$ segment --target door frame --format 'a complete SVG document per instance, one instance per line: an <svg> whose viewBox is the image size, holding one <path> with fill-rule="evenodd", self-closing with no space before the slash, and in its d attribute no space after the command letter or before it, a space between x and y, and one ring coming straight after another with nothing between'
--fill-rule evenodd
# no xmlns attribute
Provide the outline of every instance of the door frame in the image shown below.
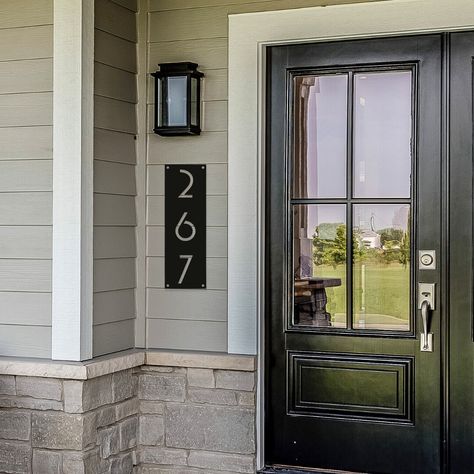
<svg viewBox="0 0 474 474"><path fill-rule="evenodd" d="M257 469L264 467L265 336L263 291L265 286L264 261L265 213L264 184L266 71L265 66L266 48L273 45L361 38L369 38L439 32L474 30L474 2L467 0L383 0L374 2L229 15L228 177L228 353L258 354L257 415Z"/></svg>

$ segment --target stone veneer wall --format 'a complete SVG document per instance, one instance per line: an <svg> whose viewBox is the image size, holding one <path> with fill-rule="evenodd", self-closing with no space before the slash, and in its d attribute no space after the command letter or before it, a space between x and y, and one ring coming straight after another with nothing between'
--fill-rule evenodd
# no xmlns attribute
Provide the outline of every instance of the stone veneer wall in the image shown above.
<svg viewBox="0 0 474 474"><path fill-rule="evenodd" d="M0 473L74 474L111 472L116 473L132 473L134 464L138 421L137 375L131 369L83 381L6 375L0 375Z"/></svg>
<svg viewBox="0 0 474 474"><path fill-rule="evenodd" d="M229 370L225 364L217 364L220 369L168 366L144 365L84 380L74 380L48 377L0 375L0 473L83 474L109 473L118 474L208 474L255 473L255 372L246 368L242 370Z"/></svg>
<svg viewBox="0 0 474 474"><path fill-rule="evenodd" d="M255 473L255 372L205 369L195 368L143 366L140 371L138 393L140 406L139 429L137 457L139 464L139 474L192 474Z"/></svg>

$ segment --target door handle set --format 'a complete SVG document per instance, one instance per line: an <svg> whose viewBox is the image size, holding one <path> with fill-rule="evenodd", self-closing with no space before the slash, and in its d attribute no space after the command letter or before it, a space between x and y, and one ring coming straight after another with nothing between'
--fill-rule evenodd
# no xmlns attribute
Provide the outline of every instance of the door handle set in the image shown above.
<svg viewBox="0 0 474 474"><path fill-rule="evenodd" d="M433 352L433 333L429 333L430 319L430 314L435 308L435 283L418 283L418 307L421 311L421 317L423 328L423 330L420 334L420 352Z"/></svg>

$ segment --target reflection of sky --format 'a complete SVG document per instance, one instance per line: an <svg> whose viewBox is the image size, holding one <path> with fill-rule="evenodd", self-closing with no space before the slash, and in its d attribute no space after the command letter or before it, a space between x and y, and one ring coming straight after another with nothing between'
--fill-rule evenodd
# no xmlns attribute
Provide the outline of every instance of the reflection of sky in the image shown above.
<svg viewBox="0 0 474 474"><path fill-rule="evenodd" d="M407 71L355 74L354 109L354 197L410 197L411 151L411 72ZM307 121L307 175L308 197L328 198L345 196L347 89L347 75L329 75L317 77L315 85L310 87ZM373 227L375 231L391 227L407 230L409 205L359 205L354 207L354 226L369 230ZM315 227L322 223L345 223L345 207L338 205L308 205L308 237L312 236Z"/></svg>
<svg viewBox="0 0 474 474"><path fill-rule="evenodd" d="M406 231L410 206L409 205L391 204L382 204L378 205L369 204L365 205L354 205L354 212L353 223L354 227L358 227L362 230L371 230L378 231L387 228L394 228L401 229Z"/></svg>
<svg viewBox="0 0 474 474"><path fill-rule="evenodd" d="M347 83L347 75L316 77L315 85L311 87L308 103L307 128L307 153L308 161L307 180L309 197L345 197L346 151Z"/></svg>
<svg viewBox="0 0 474 474"><path fill-rule="evenodd" d="M358 227L362 230L371 230L373 224L373 230L378 231L390 227L401 229L406 231L410 206L403 204L383 204L377 205L369 204L365 205L354 205L354 212L353 223L354 227ZM345 205L335 205L320 204L316 205L308 205L308 226L306 230L307 235L304 237L312 238L316 226L325 223L332 223L334 224L345 223Z"/></svg>
<svg viewBox="0 0 474 474"><path fill-rule="evenodd" d="M355 74L354 109L354 196L359 197L410 197L411 151L411 72L407 71ZM329 75L316 77L315 85L310 87L307 116L307 181L308 197L344 197L346 167L347 75Z"/></svg>
<svg viewBox="0 0 474 474"><path fill-rule="evenodd" d="M355 74L354 112L354 195L360 197L410 197L411 154L410 150L411 132L411 72L407 71L363 74Z"/></svg>
<svg viewBox="0 0 474 474"><path fill-rule="evenodd" d="M346 219L345 214L345 205L321 205L308 205L308 222L307 237L312 238L314 231L315 227L323 223L345 223Z"/></svg>

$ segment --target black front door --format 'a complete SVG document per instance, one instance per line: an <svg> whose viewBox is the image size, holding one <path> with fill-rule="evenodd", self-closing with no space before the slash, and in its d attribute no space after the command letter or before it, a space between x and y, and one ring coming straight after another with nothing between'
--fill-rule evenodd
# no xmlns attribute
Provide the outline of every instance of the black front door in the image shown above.
<svg viewBox="0 0 474 474"><path fill-rule="evenodd" d="M266 196L266 344L267 350L266 463L273 466L292 466L376 473L405 473L472 472L472 399L473 343L471 298L472 174L472 64L474 35L458 33L271 47L268 53Z"/></svg>

